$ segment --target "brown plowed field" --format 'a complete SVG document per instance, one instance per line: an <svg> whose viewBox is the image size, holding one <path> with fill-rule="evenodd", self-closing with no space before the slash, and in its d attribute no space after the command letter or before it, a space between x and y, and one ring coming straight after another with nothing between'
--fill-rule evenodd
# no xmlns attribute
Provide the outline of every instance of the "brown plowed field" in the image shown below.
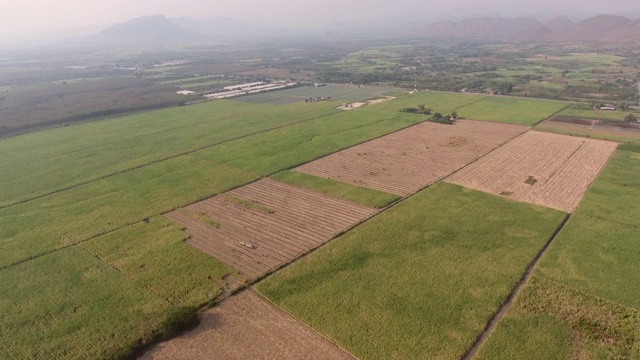
<svg viewBox="0 0 640 360"><path fill-rule="evenodd" d="M522 135L475 163L446 179L447 181L467 187L513 198L519 200L549 207L568 212L573 212L589 186L599 173L617 147L617 143L531 131Z"/></svg>
<svg viewBox="0 0 640 360"><path fill-rule="evenodd" d="M568 117L564 117L556 116L546 121L552 122L565 123L579 125L589 126L593 125L596 120L586 119L581 119Z"/></svg>
<svg viewBox="0 0 640 360"><path fill-rule="evenodd" d="M191 236L186 242L234 267L252 279L257 278L293 260L333 238L337 234L346 230L376 213L375 209L333 198L268 179L264 179L259 181L189 206L186 210L205 216L219 224L217 228L177 211L171 212L165 216L183 225ZM259 205L260 209L237 203L231 197L242 199Z"/></svg>
<svg viewBox="0 0 640 360"><path fill-rule="evenodd" d="M528 129L524 126L465 120L459 120L453 125L448 125L426 122L345 150L298 167L296 171L358 185L403 196L409 195L455 171Z"/></svg>
<svg viewBox="0 0 640 360"><path fill-rule="evenodd" d="M354 359L349 355L309 328L267 302L253 291L246 291L238 295L228 299L220 305L205 312L199 326L191 332L159 345L145 354L141 359L145 360L164 359L325 359Z"/></svg>

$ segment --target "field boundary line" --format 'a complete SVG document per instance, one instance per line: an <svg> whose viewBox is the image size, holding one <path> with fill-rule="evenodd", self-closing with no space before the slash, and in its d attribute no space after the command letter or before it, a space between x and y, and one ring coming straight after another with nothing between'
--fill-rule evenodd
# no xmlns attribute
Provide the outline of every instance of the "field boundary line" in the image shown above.
<svg viewBox="0 0 640 360"><path fill-rule="evenodd" d="M200 125L210 121L211 120L205 120L175 127L168 129L150 132L145 134L136 135L123 140L128 141L138 139L146 136L150 136L164 133L174 131L180 129L187 128L187 127ZM68 155L71 154L86 150L98 148L98 147L111 145L124 142L121 140L117 141L110 141L94 145L82 147L81 149L69 151L46 157L40 158L40 160L45 160L60 156ZM231 117L231 115L219 118L221 120L225 120Z"/></svg>
<svg viewBox="0 0 640 360"><path fill-rule="evenodd" d="M282 171L292 171L296 168L310 163L330 156L335 154L369 142L382 138L419 125L428 121L428 119L420 121L392 131L360 142L340 149L311 160L305 161L297 164L290 167L265 176L265 177L269 177L278 173ZM390 118L382 119L375 124L378 124L384 121L393 120ZM356 130L360 128L355 128L351 130ZM398 195L397 193L392 195Z"/></svg>
<svg viewBox="0 0 640 360"><path fill-rule="evenodd" d="M531 125L531 127L535 127L542 123L543 122L552 118L556 116L562 112L563 111L575 104L575 102L571 102L566 106L552 114L546 118L540 120Z"/></svg>
<svg viewBox="0 0 640 360"><path fill-rule="evenodd" d="M619 151L620 143L618 143L615 150L611 152L606 160L599 170L595 175L589 184L588 184L582 197L573 210L573 214L576 211L594 184L606 169L614 157ZM610 140L599 140L602 141L608 141ZM613 221L609 222L617 223ZM621 222L620 225L624 225ZM600 220L605 220L604 218ZM583 144L587 142L585 141Z"/></svg>
<svg viewBox="0 0 640 360"><path fill-rule="evenodd" d="M474 159L470 162L451 173L443 176L435 181L406 196L401 196L396 200L346 229L336 234L329 240L289 261L269 270L268 272L254 279L249 280L242 286L211 301L199 309L203 311L219 305L228 299L244 291L253 291L265 299L279 310L287 314L296 320L320 335L336 346L357 359L354 355L308 325L289 313L284 309L267 299L255 289L255 285L268 277L300 260L309 256L350 231L364 224L372 219L389 210L412 197L416 194L442 181L448 177L495 151L516 138L530 131L530 127L523 126L527 129L515 135L485 154ZM302 165L325 157L347 149L418 125L427 121L425 120L394 131L331 153L310 161L290 167L280 171L291 170ZM262 178L237 186L236 188L260 181ZM158 343L150 345L150 348L156 345ZM264 177L266 177L276 174L278 172Z"/></svg>
<svg viewBox="0 0 640 360"><path fill-rule="evenodd" d="M449 111L451 112L456 111L462 108L472 105L481 101L489 97L487 96L489 95L483 95L478 99L474 101L461 105L458 106L451 110Z"/></svg>
<svg viewBox="0 0 640 360"><path fill-rule="evenodd" d="M564 169L566 165L578 152L578 151L584 147L587 141L586 140L588 139L583 139L580 143L574 150L563 162L563 163L548 176L547 177L541 185L543 186L545 185L554 178L557 173ZM596 179L599 175L599 172L595 177ZM590 187L591 183L587 186L587 189Z"/></svg>
<svg viewBox="0 0 640 360"><path fill-rule="evenodd" d="M339 113L331 113L328 114L272 128L249 134L243 135L213 144L203 146L177 154L169 156L143 164L121 170L89 180L85 181L50 192L16 202L0 206L0 210L1 210L26 203L70 190L86 185L103 180L132 171L137 170L166 161L183 156L189 155L234 141L269 132L282 129L287 127L296 125L334 115Z"/></svg>
<svg viewBox="0 0 640 360"><path fill-rule="evenodd" d="M472 160L468 163L464 165L452 172L436 180L433 184L438 183L436 182L444 181L448 183L453 184L453 183L447 181L446 179L452 176L486 157L495 152L507 144L530 131L531 131L531 127L524 125L515 125L518 126L526 127L526 130L513 136L502 143L497 145L494 149L492 149L486 153ZM484 122L483 120L477 120L463 119L467 121ZM420 191L425 189L432 185L428 185L419 190ZM455 185L470 189L470 188L461 185L455 184ZM470 190L480 191L486 193L488 192L474 189Z"/></svg>
<svg viewBox="0 0 640 360"><path fill-rule="evenodd" d="M532 262L528 265L525 271L508 296L505 301L487 324L482 332L478 337L473 344L461 358L464 360L469 360L473 359L479 350L481 348L492 333L495 328L509 309L523 287L528 282L539 262L557 236L562 230L570 219L572 215L568 213L549 239L544 245L534 258Z"/></svg>
<svg viewBox="0 0 640 360"><path fill-rule="evenodd" d="M276 174L282 171L291 170L297 167L358 145L416 126L428 120L424 120L417 123L411 124L407 126L362 142L336 151L318 158L294 165L288 168L282 169L267 175L261 176L255 179L232 187L223 191L217 193L205 195L191 203L182 205L147 217L162 216L176 210L199 202L210 198L219 195L229 192L244 186L249 185ZM143 218L123 225L116 228L104 231L84 239L79 240L73 243L56 248L0 267L0 271L22 264L27 262L83 243L112 233L133 225L145 219ZM400 198L381 209L373 216L402 200L404 198ZM356 226L369 219L370 216L347 230L340 233L333 237L330 241ZM247 137L277 129L272 129L254 134L242 137ZM296 260L306 255L306 253L295 259ZM117 175L117 174L105 176L105 178ZM328 114L314 119L332 115ZM50 195L44 195L37 198L42 198ZM283 128L295 124L291 124L281 127ZM87 182L89 184L100 179ZM208 147L214 147L221 144L217 144ZM62 192L67 190L56 191L56 193ZM238 139L224 141L227 142L233 141ZM183 156L189 154L174 156L175 157ZM82 186L87 184L73 186L76 187ZM120 173L124 173L131 170L127 170ZM147 165L144 165L137 168L141 168ZM0 206L0 211L4 208ZM385 118L383 121L390 120ZM267 274L259 279L266 277ZM18 204L7 206L8 207L13 206ZM283 267L279 267L278 270ZM26 203L27 201L21 202Z"/></svg>
<svg viewBox="0 0 640 360"><path fill-rule="evenodd" d="M425 119L410 125L400 128L391 132L374 137L341 149L335 151L314 159L303 162L286 169L280 171L292 170L317 160L319 160L335 154L349 149L372 141L377 140L386 136L394 134L429 121L429 119ZM462 107L467 106L486 98L486 96L467 104L459 106L449 111L454 111ZM427 185L426 187L422 188L411 194L404 197L402 197L398 200L396 202L404 198L409 197L431 185ZM477 121L478 120L462 119L461 120ZM434 184L443 179L441 178L434 182ZM391 119L384 119L379 122L385 121ZM499 147L507 143L499 144L498 148ZM278 172L275 173L267 176L275 175ZM508 142L514 139L512 138L507 141ZM397 193L392 195L398 195Z"/></svg>
<svg viewBox="0 0 640 360"><path fill-rule="evenodd" d="M336 343L334 339L330 338L312 327L308 324L276 304L266 297L256 289L254 285L252 285L241 291L252 291L266 303L268 304L276 310L285 314L296 321L298 323L302 325L330 343L339 349L350 355L354 360L359 359L359 358L349 351L343 347Z"/></svg>
<svg viewBox="0 0 640 360"><path fill-rule="evenodd" d="M75 242L38 254L32 256L0 267L0 271L8 269L25 263L54 253L60 251L82 244L82 243L90 241L99 237L114 233L115 232L136 224L144 220L138 220L118 227L113 229L101 232L84 239L79 240Z"/></svg>

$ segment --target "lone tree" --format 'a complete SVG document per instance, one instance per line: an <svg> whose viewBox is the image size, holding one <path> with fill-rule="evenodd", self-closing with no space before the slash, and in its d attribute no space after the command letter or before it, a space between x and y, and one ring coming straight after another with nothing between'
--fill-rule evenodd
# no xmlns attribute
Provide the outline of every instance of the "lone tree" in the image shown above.
<svg viewBox="0 0 640 360"><path fill-rule="evenodd" d="M631 123L636 121L638 119L633 115L635 114L628 114L624 119L624 123Z"/></svg>

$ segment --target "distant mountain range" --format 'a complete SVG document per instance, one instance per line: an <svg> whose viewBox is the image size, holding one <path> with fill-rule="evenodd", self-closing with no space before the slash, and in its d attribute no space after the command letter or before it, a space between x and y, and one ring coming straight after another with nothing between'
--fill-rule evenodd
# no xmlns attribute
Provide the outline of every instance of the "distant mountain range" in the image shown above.
<svg viewBox="0 0 640 360"><path fill-rule="evenodd" d="M253 25L229 18L221 17L203 20L199 20L188 17L169 19L162 15L153 15L136 18L123 23L116 24L101 31L94 39L99 43L113 45L157 45L206 41L206 40L215 41L249 39L261 39L290 36L291 32L285 29L276 29Z"/></svg>
<svg viewBox="0 0 640 360"><path fill-rule="evenodd" d="M263 26L259 26L243 22L227 17L220 16L215 18L201 20L188 17L169 19L170 22L177 26L190 31L211 37L228 38L236 39L241 38L266 38L291 36L293 34L290 30L281 28L272 28Z"/></svg>
<svg viewBox="0 0 640 360"><path fill-rule="evenodd" d="M459 21L441 21L425 26L408 30L405 34L415 37L437 39L459 38L457 39L488 38L510 40L550 42L603 42L640 44L640 19L633 21L625 17L609 15L600 15L575 23L563 15L544 22L528 17L506 18L495 16L478 17ZM141 17L106 28L93 38L94 43L118 46L122 45L133 46L147 46L206 41L231 41L249 39L291 38L300 35L288 30L255 25L224 17L201 20L185 17L169 19L162 15L154 15ZM358 22L346 27L353 33L357 33ZM388 33L394 32L388 29Z"/></svg>
<svg viewBox="0 0 640 360"><path fill-rule="evenodd" d="M155 15L136 18L127 22L114 25L101 31L96 40L103 44L122 45L139 45L180 43L205 40L206 36L182 28L172 23L164 15Z"/></svg>
<svg viewBox="0 0 640 360"><path fill-rule="evenodd" d="M565 16L561 16L542 23L534 18L522 18L480 17L457 22L449 21L443 21L410 30L407 35L426 38L442 39L461 38L492 38L510 40L554 42L601 42L624 43L640 44L640 19L633 21L625 17L609 15L600 15L575 23Z"/></svg>

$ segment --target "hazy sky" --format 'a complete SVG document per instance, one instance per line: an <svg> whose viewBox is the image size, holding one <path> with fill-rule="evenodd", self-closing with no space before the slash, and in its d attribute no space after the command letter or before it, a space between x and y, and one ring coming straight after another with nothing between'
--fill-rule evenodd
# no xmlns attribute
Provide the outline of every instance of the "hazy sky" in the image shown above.
<svg viewBox="0 0 640 360"><path fill-rule="evenodd" d="M439 1L417 0L225 0L42 0L0 0L0 33L17 33L80 27L102 27L143 15L163 14L169 17L190 16L197 18L207 18L221 15L260 23L285 27L310 27L315 24L319 25L352 20L371 20L390 15L423 14L426 20L446 14L479 13L497 12L504 15L539 14L558 14L578 11L580 15L602 13L632 13L635 17L640 11L640 2L636 0L541 0L533 1L511 0L455 0Z"/></svg>

